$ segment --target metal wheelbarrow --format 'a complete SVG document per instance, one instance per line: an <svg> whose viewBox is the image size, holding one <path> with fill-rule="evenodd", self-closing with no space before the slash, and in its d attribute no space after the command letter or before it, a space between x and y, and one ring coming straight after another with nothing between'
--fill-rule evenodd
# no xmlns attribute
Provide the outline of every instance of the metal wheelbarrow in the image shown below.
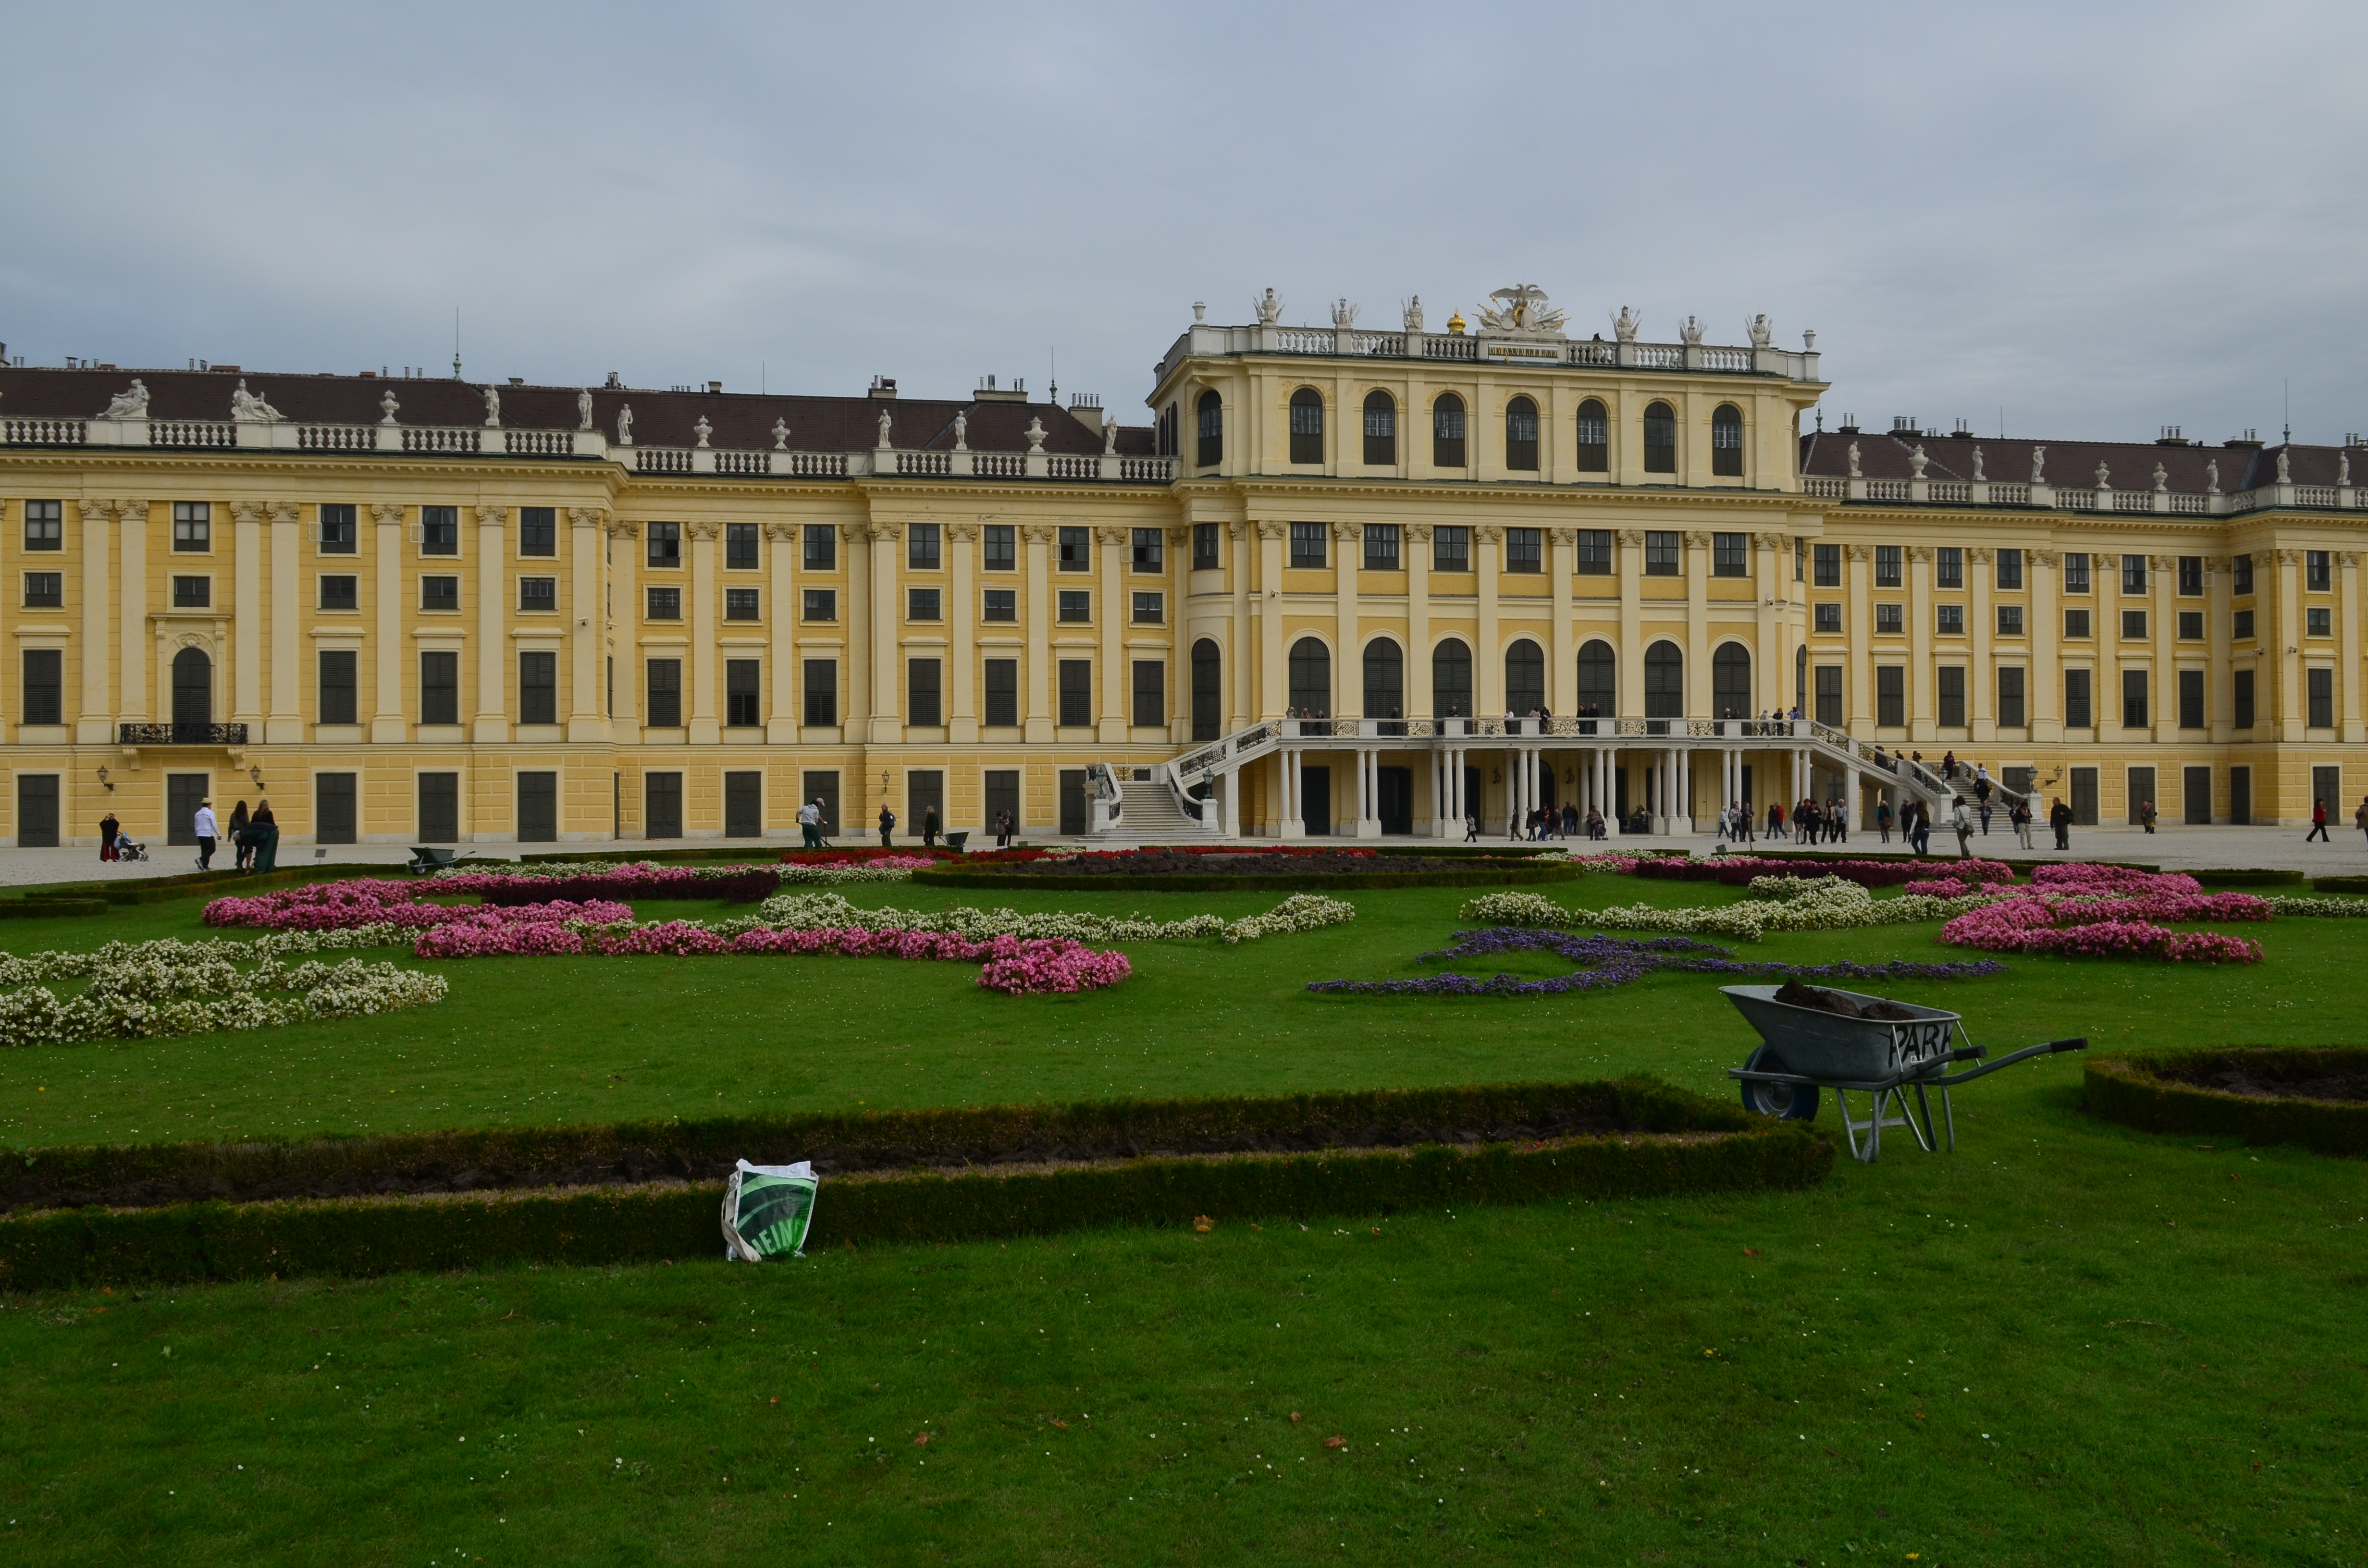
<svg viewBox="0 0 2368 1568"><path fill-rule="evenodd" d="M1958 1014L1830 987L1819 987L1861 1006L1886 1002L1911 1016L1904 1020L1856 1018L1775 1000L1781 985L1758 984L1720 988L1763 1038L1743 1067L1729 1069L1748 1109L1787 1119L1814 1119L1821 1088L1833 1090L1854 1157L1865 1164L1878 1158L1884 1128L1906 1126L1925 1152L1955 1148L1951 1087L2034 1056L2087 1049L2086 1038L2066 1039L2029 1047L1964 1072L1948 1071L1953 1063L1982 1061L1988 1051L1969 1041ZM1864 1120L1852 1117L1848 1095L1864 1092L1872 1102ZM1942 1115L1936 1128L1927 1091L1938 1090ZM1952 1050L1952 1035L1965 1043Z"/></svg>

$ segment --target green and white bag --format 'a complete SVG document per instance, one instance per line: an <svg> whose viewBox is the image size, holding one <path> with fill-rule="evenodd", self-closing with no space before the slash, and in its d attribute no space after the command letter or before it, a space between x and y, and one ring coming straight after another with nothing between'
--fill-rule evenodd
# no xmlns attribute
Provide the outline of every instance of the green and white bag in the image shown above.
<svg viewBox="0 0 2368 1568"><path fill-rule="evenodd" d="M722 1206L722 1226L725 1239L727 1260L759 1262L777 1257L803 1256L803 1246L810 1226L818 1182L808 1161L783 1166L758 1166L741 1160L728 1180Z"/></svg>

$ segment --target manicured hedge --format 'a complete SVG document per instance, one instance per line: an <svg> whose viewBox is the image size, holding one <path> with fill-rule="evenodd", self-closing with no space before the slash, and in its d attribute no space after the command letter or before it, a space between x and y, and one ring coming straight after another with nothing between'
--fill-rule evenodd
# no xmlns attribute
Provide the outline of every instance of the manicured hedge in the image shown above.
<svg viewBox="0 0 2368 1568"><path fill-rule="evenodd" d="M2307 880L2305 873L2296 870L2253 869L2195 869L2186 873L2203 883L2229 887L2265 886L2299 886Z"/></svg>
<svg viewBox="0 0 2368 1568"><path fill-rule="evenodd" d="M111 905L104 899L16 899L0 901L0 919L20 919L97 916L105 915Z"/></svg>
<svg viewBox="0 0 2368 1568"><path fill-rule="evenodd" d="M306 863L256 875L228 869L161 877L69 883L27 889L17 900L0 900L0 907L14 902L81 901L96 900L120 906L166 902L221 892L260 890L314 881L404 874L400 865Z"/></svg>
<svg viewBox="0 0 2368 1568"><path fill-rule="evenodd" d="M1017 890L1137 892L1156 891L1207 892L1239 891L1338 892L1363 889L1406 887L1461 887L1527 885L1572 881L1583 874L1586 868L1566 861L1483 869L1327 873L1082 875L941 868L916 870L910 879L918 885Z"/></svg>
<svg viewBox="0 0 2368 1568"><path fill-rule="evenodd" d="M2249 1142L2294 1144L2328 1155L2368 1156L2368 1102L2260 1097L2212 1087L2196 1080L2234 1068L2276 1081L2368 1074L2368 1047L2307 1048L2254 1047L2092 1057L2085 1064L2085 1106L2093 1113L2149 1131L2237 1138Z"/></svg>
<svg viewBox="0 0 2368 1568"><path fill-rule="evenodd" d="M1808 1187L1825 1177L1835 1146L1794 1123L1764 1123L1713 1139L1601 1138L1565 1143L1130 1161L1108 1166L825 1179L808 1249L975 1240L1121 1223L1176 1228L1205 1214L1220 1223L1388 1213L1460 1204L1502 1204ZM347 1277L535 1261L589 1266L720 1256L720 1184L599 1189L505 1198L186 1205L140 1210L70 1210L0 1222L0 1289L25 1290L324 1274Z"/></svg>
<svg viewBox="0 0 2368 1568"><path fill-rule="evenodd" d="M635 1122L606 1126L469 1130L272 1142L166 1143L0 1152L0 1206L12 1210L101 1204L120 1208L160 1206L212 1198L246 1201L678 1179L720 1181L741 1157L764 1165L810 1158L824 1174L1042 1161L1488 1142L1619 1131L1733 1131L1759 1124L1737 1105L1680 1091L1649 1078L1573 1083L1341 1092L1262 1098L1218 1097Z"/></svg>
<svg viewBox="0 0 2368 1568"><path fill-rule="evenodd" d="M2314 891L2321 892L2360 894L2368 893L2368 876L2347 876L2312 878Z"/></svg>

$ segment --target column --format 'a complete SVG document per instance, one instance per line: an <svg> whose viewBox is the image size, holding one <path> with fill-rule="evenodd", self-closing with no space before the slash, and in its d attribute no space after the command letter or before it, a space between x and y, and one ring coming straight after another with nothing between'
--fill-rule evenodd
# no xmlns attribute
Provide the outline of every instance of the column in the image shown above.
<svg viewBox="0 0 2368 1568"><path fill-rule="evenodd" d="M1475 715L1497 715L1505 711L1504 653L1500 645L1497 597L1502 561L1503 528L1491 525L1472 529L1473 545L1477 560L1477 646L1474 649Z"/></svg>
<svg viewBox="0 0 2368 1568"><path fill-rule="evenodd" d="M1965 551L1971 594L1969 615L1968 718L1971 738L1975 742L1992 742L1996 735L1994 616L1990 602L1993 581L1993 551L1989 548L1976 547Z"/></svg>
<svg viewBox="0 0 2368 1568"><path fill-rule="evenodd" d="M2061 743L2063 733L2061 651L2063 631L2056 576L2060 557L2056 551L2033 549L2026 551L2031 597L2031 666L2026 677L2027 699L2030 705L2031 738L2034 744Z"/></svg>
<svg viewBox="0 0 2368 1568"><path fill-rule="evenodd" d="M1093 529L1099 555L1100 608L1096 621L1099 631L1100 695L1098 733L1100 741L1122 743L1128 738L1128 705L1131 699L1131 673L1123 642L1128 612L1127 595L1121 575L1128 562L1130 528L1104 524Z"/></svg>
<svg viewBox="0 0 2368 1568"><path fill-rule="evenodd" d="M1573 593L1575 585L1576 528L1557 527L1547 531L1550 543L1548 568L1552 611L1551 640L1546 687L1548 706L1556 714L1572 715L1577 707ZM1554 442L1557 451L1567 449L1569 442ZM1570 460L1564 456L1557 466L1566 466Z"/></svg>
<svg viewBox="0 0 2368 1568"><path fill-rule="evenodd" d="M477 649L477 702L472 738L478 743L500 742L508 738L505 697L509 651L503 634L507 557L506 532L507 507L479 506L475 509L478 530L476 553Z"/></svg>
<svg viewBox="0 0 2368 1568"><path fill-rule="evenodd" d="M945 530L950 559L951 601L945 610L951 631L951 707L948 737L951 743L973 743L979 738L975 701L975 631L978 609L973 585L973 560L981 526L975 522L949 523ZM1175 623L1180 625L1180 613Z"/></svg>
<svg viewBox="0 0 2368 1568"><path fill-rule="evenodd" d="M1904 550L1909 597L1907 609L1909 653L1907 676L1909 733L1912 740L1932 742L1938 737L1932 670L1932 549L1916 544Z"/></svg>
<svg viewBox="0 0 2368 1568"><path fill-rule="evenodd" d="M407 596L402 557L405 509L398 505L374 504L370 508L374 525L376 561L372 591L376 609L373 656L376 676L376 699L370 737L373 744L399 744L407 737L403 707L404 676L410 660L402 636L403 612Z"/></svg>
<svg viewBox="0 0 2368 1568"><path fill-rule="evenodd" d="M1687 716L1702 715L1717 716L1713 693L1707 624L1707 577L1712 540L1708 530L1688 530L1684 535L1684 565L1687 585L1684 687L1686 695L1684 710ZM1681 810L1680 815L1691 815L1690 803Z"/></svg>
<svg viewBox="0 0 2368 1568"><path fill-rule="evenodd" d="M75 738L80 744L112 744L116 738L108 705L108 616L117 597L109 590L110 542L110 511L139 512L144 517L144 502L85 500L77 503L82 528L82 566L81 696ZM138 601L125 600L121 611L127 627L141 617Z"/></svg>
<svg viewBox="0 0 2368 1568"><path fill-rule="evenodd" d="M1617 713L1627 717L1644 713L1640 581L1644 531L1624 528L1617 532L1615 544L1619 593L1620 638L1617 654Z"/></svg>
<svg viewBox="0 0 2368 1568"><path fill-rule="evenodd" d="M601 595L601 527L606 513L593 506L568 509L569 588L570 626L567 633L569 668L568 739L572 742L598 742L609 739L604 710L605 680L602 655L607 643L607 619ZM785 629L787 619L782 601L777 597L774 604L776 624Z"/></svg>
<svg viewBox="0 0 2368 1568"><path fill-rule="evenodd" d="M261 650L263 631L261 527L266 508L260 502L234 502L230 508L233 521L233 644L231 722L250 724L250 736L261 733L263 717Z"/></svg>
<svg viewBox="0 0 2368 1568"><path fill-rule="evenodd" d="M1056 533L1053 526L1030 524L1020 526L1026 558L1027 593L1027 631L1025 740L1030 743L1051 742L1053 737L1053 717L1050 702L1052 612L1049 585L1049 548Z"/></svg>
<svg viewBox="0 0 2368 1568"><path fill-rule="evenodd" d="M1432 529L1429 524L1411 524L1401 527L1401 551L1408 583L1406 684L1406 715L1439 717L1432 684L1432 669L1429 635L1428 574L1430 565Z"/></svg>
<svg viewBox="0 0 2368 1568"><path fill-rule="evenodd" d="M1279 597L1287 522L1260 521L1256 524L1258 539L1258 590L1263 608L1259 630L1258 700L1254 717L1258 720L1274 719L1287 705L1286 667L1283 655L1281 603Z"/></svg>
<svg viewBox="0 0 2368 1568"><path fill-rule="evenodd" d="M643 687L642 662L638 639L640 623L637 573L640 556L639 522L612 520L607 526L609 585L620 614L609 621L615 635L606 645L606 656L615 660L614 702L610 733L619 742L640 740L639 698ZM858 794L850 791L842 809L851 812ZM609 670L605 662L600 673L605 696Z"/></svg>
<svg viewBox="0 0 2368 1568"><path fill-rule="evenodd" d="M1875 714L1870 644L1873 631L1870 550L1866 544L1850 543L1844 546L1846 560L1849 680L1848 706L1850 728L1855 735L1872 734ZM1791 800L1784 802L1789 812Z"/></svg>

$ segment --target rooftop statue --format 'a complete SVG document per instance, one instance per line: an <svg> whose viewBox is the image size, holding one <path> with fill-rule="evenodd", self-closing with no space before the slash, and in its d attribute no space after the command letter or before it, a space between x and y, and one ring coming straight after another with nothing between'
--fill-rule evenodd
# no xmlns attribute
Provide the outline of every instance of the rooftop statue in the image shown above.
<svg viewBox="0 0 2368 1568"><path fill-rule="evenodd" d="M2044 463L2046 449L2043 444L2032 448L2030 483L2035 485L2044 483Z"/></svg>
<svg viewBox="0 0 2368 1568"><path fill-rule="evenodd" d="M702 449L709 448L712 426L703 413L693 427L697 437L697 446Z"/></svg>
<svg viewBox="0 0 2368 1568"><path fill-rule="evenodd" d="M632 445L632 430L633 416L630 404L621 404L617 415L618 445L629 447Z"/></svg>
<svg viewBox="0 0 2368 1568"><path fill-rule="evenodd" d="M1043 443L1046 433L1042 424L1041 417L1032 417L1025 432L1030 443L1030 455L1038 455L1043 452Z"/></svg>
<svg viewBox="0 0 2368 1568"><path fill-rule="evenodd" d="M2212 494L2221 494L2219 472L2216 459L2207 461L2207 493Z"/></svg>
<svg viewBox="0 0 2368 1568"><path fill-rule="evenodd" d="M1268 287L1262 298L1254 299L1254 307L1258 324L1262 325L1274 325L1279 319L1282 302L1272 287Z"/></svg>
<svg viewBox="0 0 2368 1568"><path fill-rule="evenodd" d="M1756 350L1769 348L1772 343L1772 324L1768 314L1760 313L1752 316L1747 320L1747 328L1751 345Z"/></svg>
<svg viewBox="0 0 2368 1568"><path fill-rule="evenodd" d="M239 423L264 423L283 421L286 417L261 397L248 392L245 380L241 377L232 394L232 419Z"/></svg>
<svg viewBox="0 0 2368 1568"><path fill-rule="evenodd" d="M1345 329L1353 327L1358 312L1360 307L1343 297L1336 301L1331 311L1332 323L1336 328Z"/></svg>
<svg viewBox="0 0 2368 1568"><path fill-rule="evenodd" d="M2291 483L2290 467L2290 454L2286 449L2281 449L2276 455L2276 481L2280 483Z"/></svg>
<svg viewBox="0 0 2368 1568"><path fill-rule="evenodd" d="M1861 450L1857 441L1852 441L1847 449L1848 469L1848 476L1854 479L1863 477L1861 469Z"/></svg>
<svg viewBox="0 0 2368 1568"><path fill-rule="evenodd" d="M1103 434L1103 456L1114 458L1119 427L1114 413L1106 413L1104 416Z"/></svg>
<svg viewBox="0 0 2368 1568"><path fill-rule="evenodd" d="M390 388L381 397L380 403L382 413L381 425L391 426L397 424L396 415L401 405Z"/></svg>
<svg viewBox="0 0 2368 1568"><path fill-rule="evenodd" d="M890 412L883 407L879 414L877 423L878 426L877 449L887 450L892 449L891 432L892 421Z"/></svg>
<svg viewBox="0 0 2368 1568"><path fill-rule="evenodd" d="M1684 345L1690 347L1700 347L1705 328L1697 316L1690 315L1681 322L1679 328L1680 338Z"/></svg>
<svg viewBox="0 0 2368 1568"><path fill-rule="evenodd" d="M2166 491L2168 475L2166 467L2158 460L2153 472L2154 487L2157 492Z"/></svg>
<svg viewBox="0 0 2368 1568"><path fill-rule="evenodd" d="M2101 461L2096 469L2097 488L2100 490L2110 489L2110 467Z"/></svg>
<svg viewBox="0 0 2368 1568"><path fill-rule="evenodd" d="M1404 330L1409 333L1418 333L1424 330L1424 312L1419 295L1416 294L1402 304Z"/></svg>
<svg viewBox="0 0 2368 1568"><path fill-rule="evenodd" d="M1920 443L1914 448L1909 456L1912 478L1920 479L1925 478L1925 471L1930 460L1923 447Z"/></svg>
<svg viewBox="0 0 2368 1568"><path fill-rule="evenodd" d="M966 435L967 421L966 413L958 412L954 419L953 427L955 438L954 449L958 451L967 450Z"/></svg>
<svg viewBox="0 0 2368 1568"><path fill-rule="evenodd" d="M499 393L495 387L487 384L483 392L486 411L484 424L486 427L500 427L501 422Z"/></svg>
<svg viewBox="0 0 2368 1568"><path fill-rule="evenodd" d="M786 450L790 430L784 419L778 417L771 432L775 438L774 450Z"/></svg>
<svg viewBox="0 0 2368 1568"><path fill-rule="evenodd" d="M134 377L128 391L115 394L107 408L97 418L125 420L148 418L149 393L142 380Z"/></svg>
<svg viewBox="0 0 2368 1568"><path fill-rule="evenodd" d="M1624 305L1611 318L1617 339L1623 343L1634 343L1641 325L1641 317L1629 307Z"/></svg>
<svg viewBox="0 0 2368 1568"><path fill-rule="evenodd" d="M1972 480L1976 483L1987 483L1984 470L1984 460L1982 449L1976 446L1972 453Z"/></svg>
<svg viewBox="0 0 2368 1568"><path fill-rule="evenodd" d="M1524 283L1494 290L1489 298L1497 302L1497 308L1479 306L1478 312L1484 332L1537 336L1562 335L1567 319L1565 312L1549 306L1544 290L1537 286Z"/></svg>
<svg viewBox="0 0 2368 1568"><path fill-rule="evenodd" d="M579 418L579 429L586 431L593 430L593 398L587 390L580 390L576 403Z"/></svg>
<svg viewBox="0 0 2368 1568"><path fill-rule="evenodd" d="M2348 449L2339 449L2338 485L2350 485L2351 478Z"/></svg>

